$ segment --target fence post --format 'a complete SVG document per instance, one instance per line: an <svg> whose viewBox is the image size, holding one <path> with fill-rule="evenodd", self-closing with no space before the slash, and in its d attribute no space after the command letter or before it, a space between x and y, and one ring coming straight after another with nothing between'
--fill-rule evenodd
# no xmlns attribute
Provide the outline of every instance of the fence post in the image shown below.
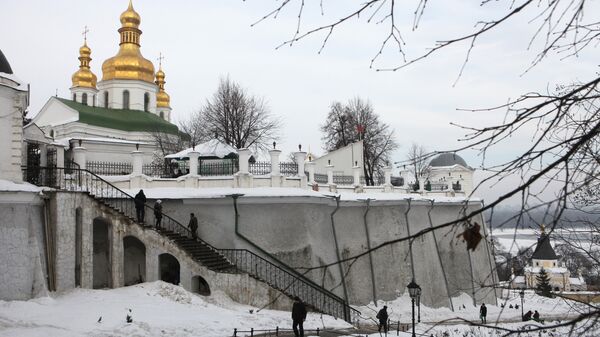
<svg viewBox="0 0 600 337"><path fill-rule="evenodd" d="M334 183L333 177L333 173L334 165L331 165L330 161L329 160L327 167L327 183L329 187L330 192L337 192L337 187Z"/></svg>
<svg viewBox="0 0 600 337"><path fill-rule="evenodd" d="M138 150L134 150L136 151L132 151L131 156L132 154L132 174L133 176L137 176L142 175L143 171L143 152Z"/></svg>
<svg viewBox="0 0 600 337"><path fill-rule="evenodd" d="M250 150L246 148L243 148L238 150L239 162L239 169L238 173L244 174L248 174L249 172L249 166L248 161L250 157Z"/></svg>
<svg viewBox="0 0 600 337"><path fill-rule="evenodd" d="M299 151L294 153L294 157L297 165L298 165L298 170L297 175L300 177L305 177L305 169L304 169L306 157L307 153L303 151Z"/></svg>
<svg viewBox="0 0 600 337"><path fill-rule="evenodd" d="M307 170L309 175L308 179L308 183L312 183L311 184L315 182L315 163L311 161L305 163L306 169Z"/></svg>
<svg viewBox="0 0 600 337"><path fill-rule="evenodd" d="M399 336L400 326L400 321L398 321L397 324L397 336Z"/></svg>
<svg viewBox="0 0 600 337"><path fill-rule="evenodd" d="M393 188L391 182L392 166L390 165L386 165L388 166L384 167L384 175L385 179L384 186L384 192L391 192L391 191Z"/></svg>
<svg viewBox="0 0 600 337"><path fill-rule="evenodd" d="M80 169L86 169L86 148L85 148L81 146L76 146L78 147L73 148L73 158L74 162L78 165Z"/></svg>
<svg viewBox="0 0 600 337"><path fill-rule="evenodd" d="M280 168L279 166L281 150L273 149L268 151L269 152L271 160L271 176L279 176L280 174Z"/></svg>
<svg viewBox="0 0 600 337"><path fill-rule="evenodd" d="M200 153L195 151L192 151L188 153L189 161L189 171L188 175L193 176L199 175L198 174L198 160Z"/></svg>

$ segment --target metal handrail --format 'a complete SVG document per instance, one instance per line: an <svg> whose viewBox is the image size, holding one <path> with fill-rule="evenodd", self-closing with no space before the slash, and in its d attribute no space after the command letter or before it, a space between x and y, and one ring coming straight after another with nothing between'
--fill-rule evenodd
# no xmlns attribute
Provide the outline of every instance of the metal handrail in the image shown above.
<svg viewBox="0 0 600 337"><path fill-rule="evenodd" d="M280 266L246 249L218 249L196 236L197 241L228 260L237 270L247 273L254 277L291 296L299 296L310 306L317 310L334 316L341 317L350 322L353 316L360 314L357 310L349 306L343 299L309 279L284 263L276 259ZM85 192L134 221L137 221L134 197L95 174L86 169L69 167L67 174L65 168L53 168L40 167L34 169L40 176L35 178L35 183L45 186L68 191ZM192 238L192 232L186 227L171 217L161 212L162 217L161 226L174 232ZM152 213L155 209L144 202L144 209ZM27 167L23 167L24 176L27 176ZM43 185L47 182L51 185Z"/></svg>

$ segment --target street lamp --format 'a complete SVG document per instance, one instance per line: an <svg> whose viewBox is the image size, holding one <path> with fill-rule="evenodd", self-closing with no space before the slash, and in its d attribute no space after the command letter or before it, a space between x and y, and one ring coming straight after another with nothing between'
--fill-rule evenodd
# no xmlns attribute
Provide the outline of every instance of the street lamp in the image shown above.
<svg viewBox="0 0 600 337"><path fill-rule="evenodd" d="M521 299L521 304L522 320L524 316L523 302L524 302L525 293L524 288L521 288L521 292L520 290L519 295Z"/></svg>
<svg viewBox="0 0 600 337"><path fill-rule="evenodd" d="M421 291L421 287L417 284L415 283L414 278L408 285L407 287L411 298L412 306L412 337L416 337L415 330L415 301L418 297L420 300Z"/></svg>

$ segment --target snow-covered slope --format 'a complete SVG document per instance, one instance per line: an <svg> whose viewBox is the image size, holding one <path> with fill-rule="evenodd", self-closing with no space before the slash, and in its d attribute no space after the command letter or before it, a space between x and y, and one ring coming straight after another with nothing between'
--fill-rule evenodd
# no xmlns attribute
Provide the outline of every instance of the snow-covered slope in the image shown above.
<svg viewBox="0 0 600 337"><path fill-rule="evenodd" d="M105 290L77 289L51 297L46 297L25 301L0 302L0 337L48 337L53 336L68 337L83 336L106 337L166 336L175 337L211 337L232 336L234 328L245 330L253 329L269 329L277 326L291 329L291 317L290 312L266 310L257 311L255 308L235 303L222 293L216 292L208 297L193 294L180 287L159 281L122 288ZM310 313L305 324L306 328L327 328L348 327L347 323L329 316ZM132 323L126 323L126 316L130 313L133 319Z"/></svg>

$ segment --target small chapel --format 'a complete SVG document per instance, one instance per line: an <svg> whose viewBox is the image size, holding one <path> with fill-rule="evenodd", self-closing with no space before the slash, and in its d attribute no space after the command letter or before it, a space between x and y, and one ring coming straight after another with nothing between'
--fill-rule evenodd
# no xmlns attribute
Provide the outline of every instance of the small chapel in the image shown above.
<svg viewBox="0 0 600 337"><path fill-rule="evenodd" d="M153 63L144 57L141 52L141 17L134 9L130 0L128 8L120 15L121 26L118 30L120 38L118 54L102 62L102 77L99 82L91 67L92 53L85 36L83 44L79 49L79 68L72 76L71 94L69 98L51 97L29 124L36 126L26 131L26 138L36 138L36 133L42 132L48 139L47 144L62 145L66 152L67 157L71 156L74 148L85 148L88 161L114 161L131 162L131 150L140 150L149 158L144 158L144 162L149 162L156 146L152 134L160 133L177 135L179 131L176 125L171 123L172 111L170 104L170 97L165 90L165 73L162 68L162 57L160 57L157 72ZM47 145L39 141L35 144Z"/></svg>

